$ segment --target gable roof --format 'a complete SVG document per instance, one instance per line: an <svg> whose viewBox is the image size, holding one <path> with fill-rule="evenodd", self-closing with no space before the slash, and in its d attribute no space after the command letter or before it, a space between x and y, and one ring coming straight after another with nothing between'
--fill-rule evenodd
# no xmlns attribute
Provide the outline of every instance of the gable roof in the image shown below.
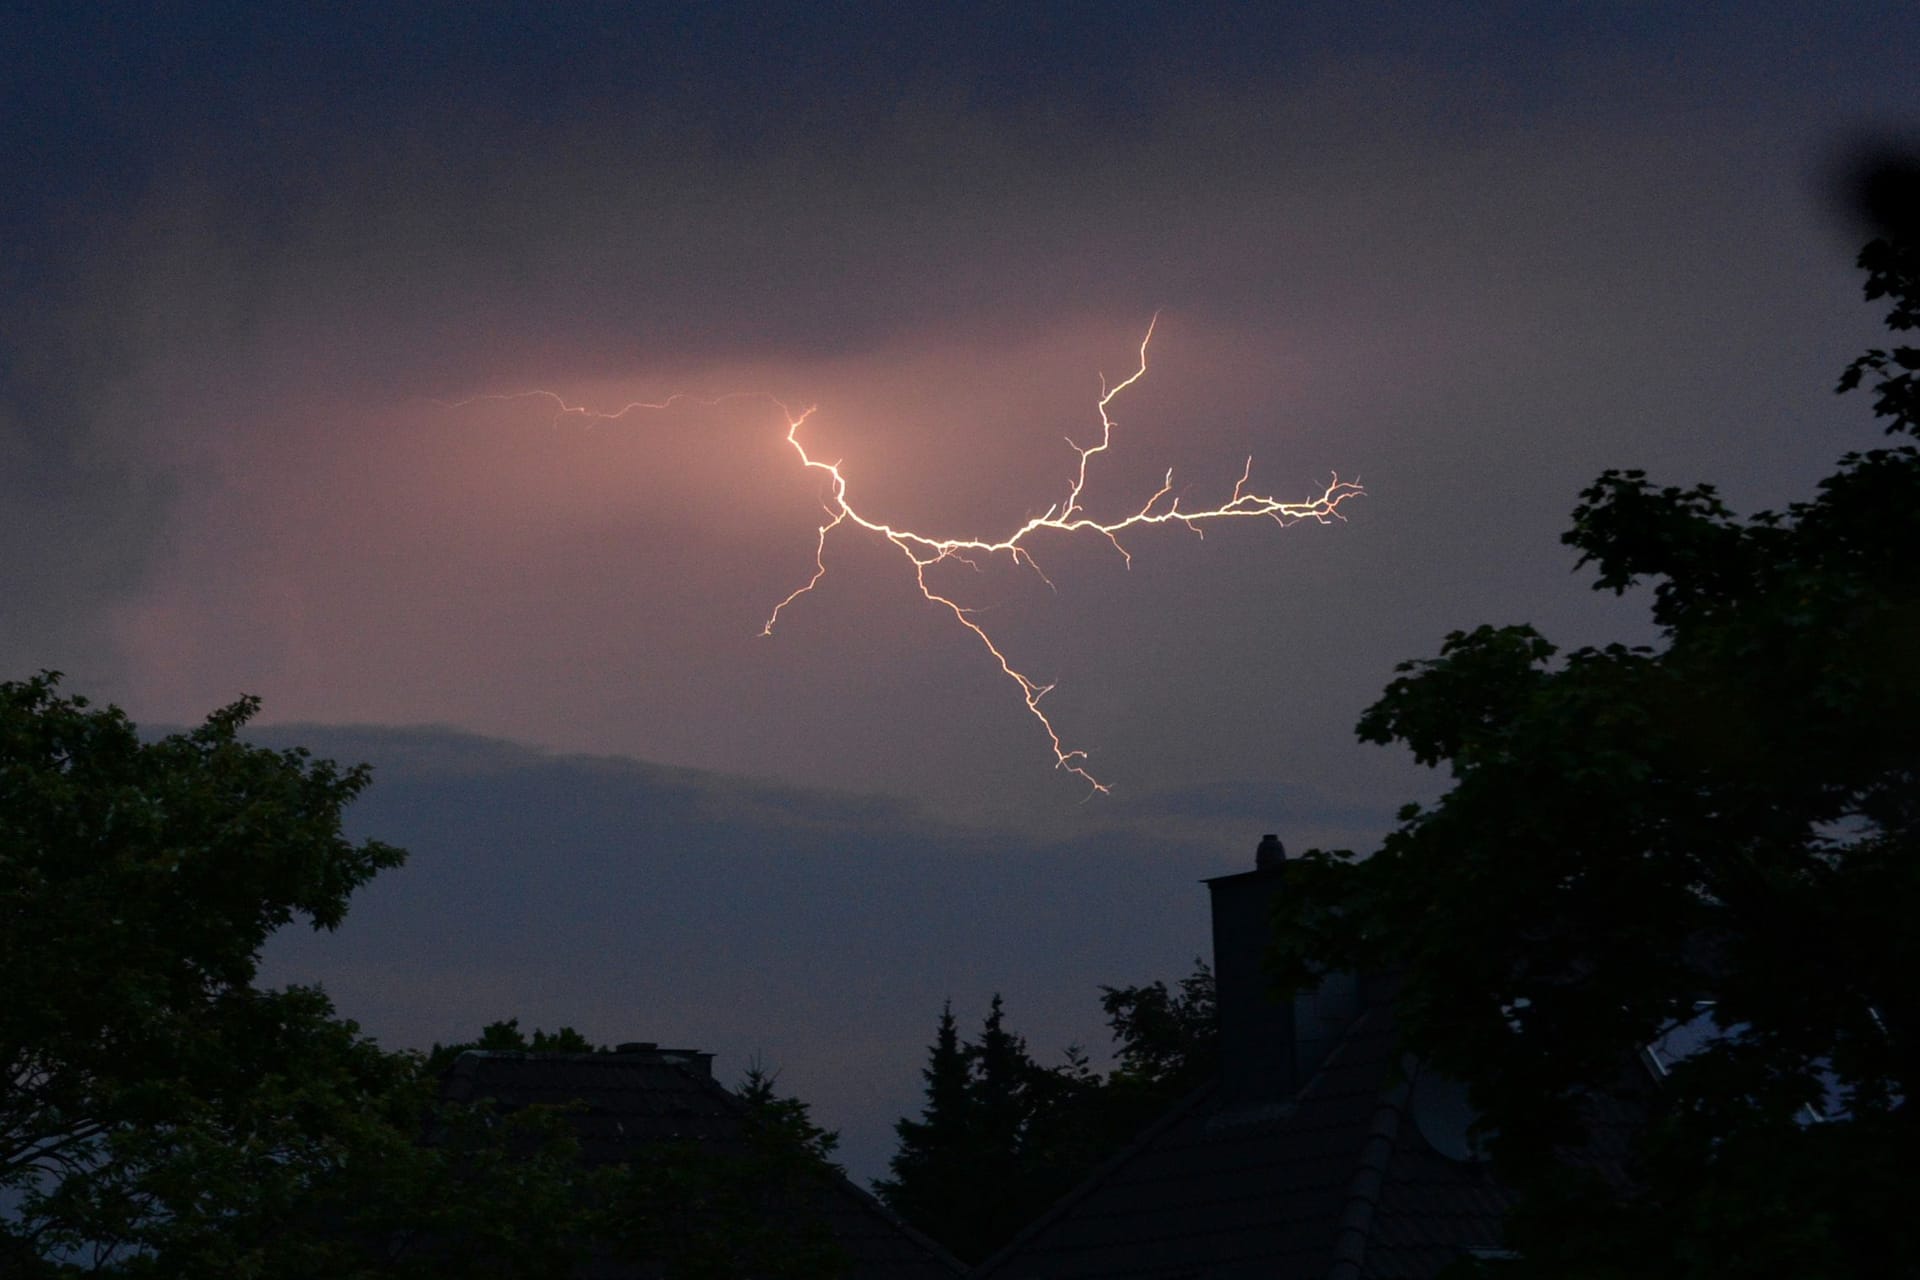
<svg viewBox="0 0 1920 1280"><path fill-rule="evenodd" d="M1208 1278L1428 1277L1469 1250L1496 1246L1508 1199L1484 1163L1449 1159L1430 1146L1411 1115L1412 1076L1402 1066L1389 998L1371 1000L1318 1070L1290 1100L1261 1107L1226 1107L1212 1084L1194 1093L973 1274L981 1280L1068 1280L1073 1277Z"/></svg>
<svg viewBox="0 0 1920 1280"><path fill-rule="evenodd" d="M505 1108L575 1104L570 1114L585 1159L596 1164L617 1161L645 1146L686 1139L721 1152L746 1151L746 1104L710 1076L711 1054L650 1048L627 1051L553 1054L471 1050L461 1055L443 1077L442 1095L450 1101L491 1100ZM903 1222L871 1196L836 1172L810 1207L850 1260L849 1280L951 1280L965 1268L944 1249Z"/></svg>

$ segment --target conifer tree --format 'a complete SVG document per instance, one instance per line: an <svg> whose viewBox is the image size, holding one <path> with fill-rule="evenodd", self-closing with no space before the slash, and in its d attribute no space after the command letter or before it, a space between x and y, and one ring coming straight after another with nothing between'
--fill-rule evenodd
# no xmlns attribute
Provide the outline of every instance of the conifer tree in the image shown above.
<svg viewBox="0 0 1920 1280"><path fill-rule="evenodd" d="M950 1001L944 1005L923 1077L926 1083L926 1102L919 1120L902 1118L894 1125L901 1145L889 1164L894 1177L874 1183L874 1189L887 1205L923 1232L952 1249L959 1238L964 1202L968 1193L972 1101L967 1057L962 1047Z"/></svg>
<svg viewBox="0 0 1920 1280"><path fill-rule="evenodd" d="M890 1163L894 1178L873 1184L886 1204L965 1261L978 1262L993 1253L1073 1187L1170 1104L1212 1073L1215 1062L1212 973L1201 963L1174 995L1164 983L1101 990L1117 1048L1117 1069L1104 1079L1078 1046L1069 1046L1059 1066L1043 1067L1032 1058L1025 1039L1007 1026L1003 998L995 994L977 1040L961 1042L949 1002L943 1009L923 1077L928 1089L921 1118L897 1121L900 1148Z"/></svg>
<svg viewBox="0 0 1920 1280"><path fill-rule="evenodd" d="M967 1046L966 1056L971 1068L971 1150L974 1184L966 1237L954 1252L970 1261L978 1261L1015 1234L1043 1205L1037 1205L1029 1188L1036 1180L1028 1145L1037 1078L1045 1073L1029 1056L1024 1038L1006 1027L1002 996L994 994L978 1041Z"/></svg>
<svg viewBox="0 0 1920 1280"><path fill-rule="evenodd" d="M967 1046L966 1057L972 1071L971 1089L974 1133L983 1149L982 1153L995 1166L1010 1163L1019 1150L1024 1131L1034 1065L1027 1052L1025 1039L1005 1027L1003 999L997 992L993 997L978 1041ZM989 1175L1011 1171L995 1167L987 1171Z"/></svg>

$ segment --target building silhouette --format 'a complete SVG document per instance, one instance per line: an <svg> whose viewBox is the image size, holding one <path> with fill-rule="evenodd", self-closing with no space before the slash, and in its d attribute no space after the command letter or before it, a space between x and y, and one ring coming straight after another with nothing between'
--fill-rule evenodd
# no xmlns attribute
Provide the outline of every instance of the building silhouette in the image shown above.
<svg viewBox="0 0 1920 1280"><path fill-rule="evenodd" d="M606 1164L635 1158L652 1146L686 1142L723 1156L745 1150L751 1114L746 1104L711 1076L711 1053L661 1048L651 1043L630 1043L609 1052L559 1053L467 1050L458 1057L444 1075L440 1091L448 1102L488 1102L506 1111L537 1105L564 1107L587 1164ZM847 1260L846 1280L954 1280L965 1268L937 1244L912 1228L835 1170L812 1183L804 1196L779 1198L765 1206L780 1226L822 1232ZM640 1280L660 1275L658 1268L599 1259L588 1269L595 1280Z"/></svg>
<svg viewBox="0 0 1920 1280"><path fill-rule="evenodd" d="M1474 1141L1465 1090L1402 1054L1392 1012L1393 980L1337 974L1290 1000L1272 1000L1261 962L1271 939L1272 904L1286 884L1284 849L1271 834L1261 841L1254 870L1209 879L1222 1062L1218 1076L1186 1097L972 1274L975 1280L1074 1280L1095 1277L1137 1277L1141 1280L1345 1280L1431 1277L1465 1258L1501 1255L1501 1220L1512 1201ZM1623 1140L1635 1119L1623 1111L1601 1113L1599 1133Z"/></svg>

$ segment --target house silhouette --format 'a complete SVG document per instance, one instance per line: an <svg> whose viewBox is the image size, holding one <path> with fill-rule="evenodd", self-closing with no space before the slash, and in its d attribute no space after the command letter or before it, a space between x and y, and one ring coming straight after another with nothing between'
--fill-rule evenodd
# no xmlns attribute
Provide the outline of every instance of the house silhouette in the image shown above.
<svg viewBox="0 0 1920 1280"><path fill-rule="evenodd" d="M746 1150L751 1114L746 1104L712 1077L710 1053L661 1048L651 1043L629 1043L610 1052L562 1053L469 1050L459 1055L443 1076L440 1093L448 1102L487 1102L506 1111L541 1105L563 1107L588 1164L618 1163L662 1144L688 1141L722 1156ZM782 1217L781 1224L823 1231L847 1261L846 1280L954 1280L965 1268L940 1246L909 1226L834 1169L816 1181L801 1199L769 1205L767 1212ZM588 1268L595 1280L653 1280L659 1269L598 1259Z"/></svg>
<svg viewBox="0 0 1920 1280"><path fill-rule="evenodd" d="M1217 1078L1188 1095L972 1274L975 1280L1068 1280L1133 1276L1145 1280L1358 1280L1362 1277L1426 1278L1465 1258L1501 1255L1501 1223L1513 1197L1496 1179L1475 1140L1463 1089L1403 1054L1394 1021L1392 979L1336 974L1290 1000L1273 1000L1261 961L1272 937L1272 904L1286 882L1284 849L1271 834L1258 847L1254 870L1209 879L1222 1062ZM1611 1163L1636 1119L1626 1104L1596 1098L1597 1159Z"/></svg>

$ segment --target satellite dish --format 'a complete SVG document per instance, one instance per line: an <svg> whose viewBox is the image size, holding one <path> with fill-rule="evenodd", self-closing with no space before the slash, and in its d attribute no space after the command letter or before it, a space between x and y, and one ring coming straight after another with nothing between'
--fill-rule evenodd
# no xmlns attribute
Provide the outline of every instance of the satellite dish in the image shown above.
<svg viewBox="0 0 1920 1280"><path fill-rule="evenodd" d="M1481 1139L1470 1131L1479 1116L1469 1101L1465 1084L1429 1069L1422 1069L1414 1079L1408 1106L1419 1132L1434 1150L1448 1159L1463 1163L1485 1161L1489 1156Z"/></svg>

